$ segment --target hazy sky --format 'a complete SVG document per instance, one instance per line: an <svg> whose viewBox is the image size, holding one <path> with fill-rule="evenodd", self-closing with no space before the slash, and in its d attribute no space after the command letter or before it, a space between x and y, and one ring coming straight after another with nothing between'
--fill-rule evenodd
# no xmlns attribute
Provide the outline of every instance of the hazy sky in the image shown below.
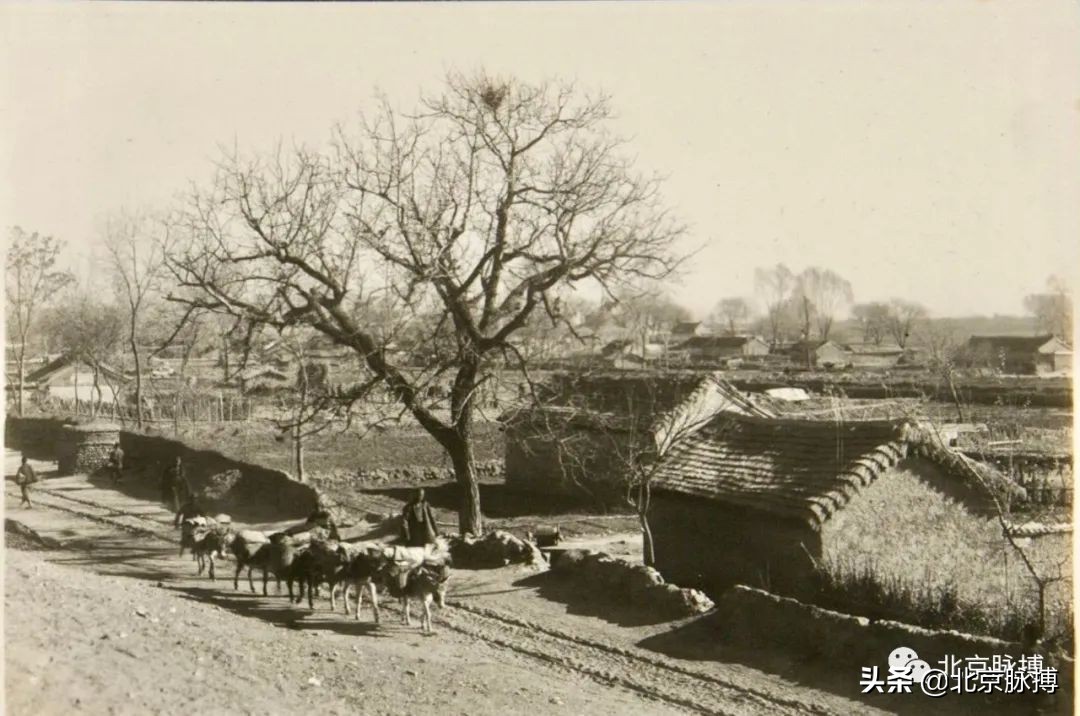
<svg viewBox="0 0 1080 716"><path fill-rule="evenodd" d="M938 315L1021 311L1022 295L1041 288L1050 272L1074 273L1080 262L1080 15L1076 2L986 2L521 3L356 5L85 4L0 6L3 62L0 117L1 216L11 223L83 244L94 241L101 216L117 207L161 206L191 181L205 179L219 143L265 148L278 138L323 143L334 121L349 121L378 88L409 106L420 88L437 89L446 70L479 68L529 79L560 75L609 92L619 113L616 130L632 138L640 169L666 175L666 196L691 229L688 244L703 247L675 295L702 315L721 297L752 293L753 267L783 261L796 270L809 265L829 266L851 280L858 301L903 296L921 300Z"/></svg>

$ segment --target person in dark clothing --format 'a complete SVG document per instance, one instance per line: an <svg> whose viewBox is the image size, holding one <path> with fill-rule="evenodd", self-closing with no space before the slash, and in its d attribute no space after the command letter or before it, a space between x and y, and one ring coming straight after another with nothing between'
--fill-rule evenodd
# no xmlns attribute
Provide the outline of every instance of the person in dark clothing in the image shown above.
<svg viewBox="0 0 1080 716"><path fill-rule="evenodd" d="M402 527L403 537L408 546L423 546L434 543L439 534L435 518L432 510L425 498L425 491L421 488L416 491L412 500L406 504L402 511L403 523Z"/></svg>
<svg viewBox="0 0 1080 716"><path fill-rule="evenodd" d="M37 477L32 467L29 465L27 457L23 456L20 465L16 474L16 482L20 488L22 499L20 505L32 509L32 505L29 494L29 486L37 481Z"/></svg>
<svg viewBox="0 0 1080 716"><path fill-rule="evenodd" d="M171 506L173 511L179 513L182 505L186 504L191 499L193 494L187 482L181 457L177 456L175 463L167 468L163 475L161 487L162 488L161 497L164 503Z"/></svg>
<svg viewBox="0 0 1080 716"><path fill-rule="evenodd" d="M110 472L112 475L114 483L120 483L122 480L122 474L124 458L124 454L119 442L114 444L112 451L109 453L108 463Z"/></svg>
<svg viewBox="0 0 1080 716"><path fill-rule="evenodd" d="M305 526L309 527L316 526L327 530L329 538L333 540L339 540L340 538L335 521L323 502L321 494L315 510L310 513L306 519Z"/></svg>
<svg viewBox="0 0 1080 716"><path fill-rule="evenodd" d="M182 522L187 519L197 517L206 517L205 512L199 504L197 500L194 496L189 496L187 500L177 511L174 521L174 527L179 527Z"/></svg>

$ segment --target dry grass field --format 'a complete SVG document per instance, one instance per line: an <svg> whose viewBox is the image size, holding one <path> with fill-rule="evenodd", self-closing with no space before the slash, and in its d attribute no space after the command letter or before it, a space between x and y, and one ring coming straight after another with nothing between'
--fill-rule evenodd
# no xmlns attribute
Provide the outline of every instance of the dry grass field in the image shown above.
<svg viewBox="0 0 1080 716"><path fill-rule="evenodd" d="M312 473L388 470L404 467L449 467L449 461L440 445L421 428L406 423L381 430L368 431L329 429L304 439L305 470ZM293 471L294 453L292 437L281 432L271 421L252 420L232 423L205 423L182 425L178 438L193 447L212 449L235 459L289 472ZM496 423L478 423L476 427L475 457L478 463L502 459L502 435ZM171 430L163 427L161 433L171 437Z"/></svg>

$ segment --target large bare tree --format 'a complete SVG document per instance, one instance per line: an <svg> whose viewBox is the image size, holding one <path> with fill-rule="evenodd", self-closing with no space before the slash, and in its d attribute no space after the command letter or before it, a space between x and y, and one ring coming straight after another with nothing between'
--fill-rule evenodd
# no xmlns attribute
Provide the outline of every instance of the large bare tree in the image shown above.
<svg viewBox="0 0 1080 716"><path fill-rule="evenodd" d="M928 317L928 312L921 304L901 299L894 298L890 301L887 326L889 333L900 348L905 348L912 336L917 324Z"/></svg>
<svg viewBox="0 0 1080 716"><path fill-rule="evenodd" d="M852 315L859 324L862 330L862 339L864 343L872 343L878 346L882 343L889 329L890 319L890 305L883 302L856 303L852 308Z"/></svg>
<svg viewBox="0 0 1080 716"><path fill-rule="evenodd" d="M63 247L63 243L50 236L41 235L36 232L28 233L19 227L12 227L7 251L5 289L7 320L7 342L15 346L15 358L17 366L16 387L16 411L22 416L25 375L25 365L27 345L41 312L63 288L73 281L71 274L56 268L57 259Z"/></svg>
<svg viewBox="0 0 1080 716"><path fill-rule="evenodd" d="M353 351L376 381L446 450L461 490L460 530L478 535L484 528L472 451L477 391L503 367L527 370L514 336L538 310L553 313L552 297L571 284L591 284L611 293L621 281L668 276L676 264L671 252L683 229L660 204L658 180L636 174L621 141L608 133L609 101L563 84L503 80L483 75L450 75L443 93L423 99L414 114L399 114L385 100L354 134L339 130L329 157L303 148L259 158L223 157L214 185L193 195L181 221L189 237L169 260L179 284L173 299L279 329L304 323ZM423 365L406 369L397 363L376 326L357 319L357 307L379 292L396 297L415 315L429 318ZM364 389L342 391L342 400L359 399ZM427 390L431 383L444 381L448 390Z"/></svg>
<svg viewBox="0 0 1080 716"><path fill-rule="evenodd" d="M1024 300L1024 306L1036 319L1037 328L1051 333L1066 341L1071 341L1072 337L1073 317L1071 293L1068 282L1060 276L1052 275L1047 280L1045 292L1027 295Z"/></svg>
<svg viewBox="0 0 1080 716"><path fill-rule="evenodd" d="M100 295L91 287L72 284L57 303L51 307L44 322L44 329L54 344L60 347L64 353L78 362L85 362L90 368L90 412L96 416L103 400L102 381L110 388L110 402L118 409L117 399L122 387L123 375L112 368L123 339L125 322L122 309L115 304L101 300ZM80 402L78 378L76 373L75 395L76 411Z"/></svg>
<svg viewBox="0 0 1080 716"><path fill-rule="evenodd" d="M753 315L749 302L741 297L728 297L720 300L714 309L713 313L710 317L710 323L719 327L726 335L735 336L741 327L745 325Z"/></svg>
<svg viewBox="0 0 1080 716"><path fill-rule="evenodd" d="M676 323L689 320L691 316L689 310L678 304L660 285L626 286L619 290L616 297L616 303L611 307L616 311L615 323L626 331L629 338L640 351L644 360L649 354L648 344L658 340L665 340Z"/></svg>
<svg viewBox="0 0 1080 716"><path fill-rule="evenodd" d="M853 292L850 283L834 271L817 267L809 267L799 274L796 281L796 291L806 309L804 313L806 338L809 338L809 326L811 318L809 307L813 307L813 316L816 320L819 338L823 341L827 341L836 314L839 310L851 304L853 300Z"/></svg>
<svg viewBox="0 0 1080 716"><path fill-rule="evenodd" d="M120 211L106 219L104 231L105 243L116 294L126 314L127 341L134 365L136 420L139 429L143 427L143 360L140 343L145 342L149 336L144 335L143 328L148 319L150 304L163 288L162 283L168 274L165 264L165 258L169 245L169 228L167 223L147 214Z"/></svg>
<svg viewBox="0 0 1080 716"><path fill-rule="evenodd" d="M766 309L770 339L773 345L779 343L784 332L790 297L795 285L795 276L786 265L780 263L772 267L763 267L755 269L755 289Z"/></svg>

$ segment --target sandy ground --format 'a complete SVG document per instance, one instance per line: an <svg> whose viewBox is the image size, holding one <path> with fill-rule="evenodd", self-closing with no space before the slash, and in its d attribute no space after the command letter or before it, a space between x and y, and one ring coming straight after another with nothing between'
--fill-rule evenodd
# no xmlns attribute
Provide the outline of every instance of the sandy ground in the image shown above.
<svg viewBox="0 0 1080 716"><path fill-rule="evenodd" d="M5 577L6 708L9 714L91 713L96 714L177 713L183 712L272 714L305 711L376 714L423 713L498 714L531 712L576 714L601 701L620 713L646 714L680 712L672 707L462 634L440 628L432 637L400 624L400 613L390 608L378 628L369 622L370 611L360 623L325 611L312 615L280 598L233 591L231 584L195 578L193 563L176 557L175 546L150 535L139 535L65 511L44 507L49 497L39 492L34 510L22 510L9 487L7 515L64 547L47 550L20 535L6 534ZM160 533L169 534L165 512L148 505L145 512L161 517ZM224 563L220 576L231 575L231 563Z"/></svg>
<svg viewBox="0 0 1080 716"><path fill-rule="evenodd" d="M436 613L434 636L401 624L397 607L389 604L378 627L366 609L359 622L317 601L314 613L281 597L232 589L232 563L221 562L216 583L197 575L189 557L178 558L170 515L155 504L73 477L46 480L38 486L34 510L18 510L17 488L6 485L6 516L48 544L9 533L5 557L5 618L7 714L249 713L474 714L654 714L677 713L762 714L822 714L923 713L928 704L860 698L856 675L833 674L827 665L810 667L776 656L717 648L714 627L705 620L659 621L643 609L582 593L547 573L520 567L454 573L447 608ZM604 537L595 541L632 550L634 544ZM15 472L10 452L6 474Z"/></svg>
<svg viewBox="0 0 1080 716"><path fill-rule="evenodd" d="M47 563L40 553L8 549L6 556L6 709L12 716L40 714L234 713L267 714L309 712L315 704L319 713L398 714L402 713L499 714L532 711L572 714L587 712L591 703L604 702L615 712L637 714L673 712L662 704L647 702L631 693L607 687L457 635L444 633L429 638L393 625L379 638L333 637L320 630L283 628L258 619L241 619L222 607L132 579L98 576L76 568Z"/></svg>

